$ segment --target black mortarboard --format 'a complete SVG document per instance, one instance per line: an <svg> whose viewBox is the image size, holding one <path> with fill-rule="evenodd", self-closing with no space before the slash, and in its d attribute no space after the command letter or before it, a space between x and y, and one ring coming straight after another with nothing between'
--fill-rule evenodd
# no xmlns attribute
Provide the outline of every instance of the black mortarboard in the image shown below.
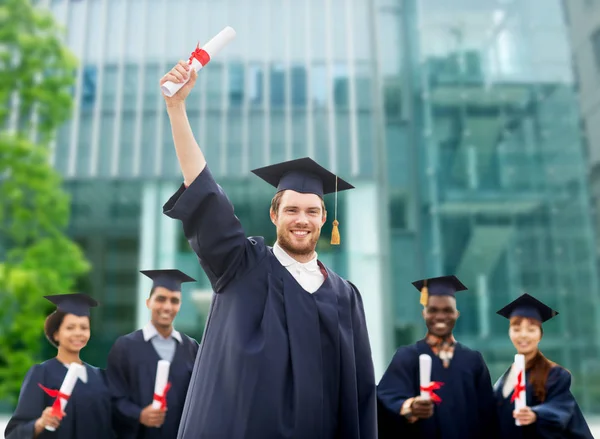
<svg viewBox="0 0 600 439"><path fill-rule="evenodd" d="M89 296L81 293L74 293L72 294L61 294L59 295L43 296L48 300L56 305L58 310L69 314L73 314L81 317L85 316L90 317L90 308L98 306L98 302Z"/></svg>
<svg viewBox="0 0 600 439"><path fill-rule="evenodd" d="M328 170L323 167L310 158L307 157L283 162L252 170L253 173L273 186L277 188L277 192L285 190L291 190L301 193L310 193L315 194L322 198L326 194L335 193L336 197L335 204L334 227L332 233L332 244L339 244L339 236L337 216L337 192L355 188L353 186Z"/></svg>
<svg viewBox="0 0 600 439"><path fill-rule="evenodd" d="M455 293L466 290L468 290L455 275L448 275L450 276L445 276L427 279L424 279L412 282L416 289L421 292L421 296L420 303L424 306L426 306L428 301L429 296L448 296L455 297Z"/></svg>
<svg viewBox="0 0 600 439"><path fill-rule="evenodd" d="M157 270L142 270L141 273L153 280L153 288L158 287L163 287L171 291L181 291L181 284L185 282L195 282L196 280L177 269L161 269Z"/></svg>
<svg viewBox="0 0 600 439"><path fill-rule="evenodd" d="M515 317L533 318L543 323L544 322L558 315L558 312L549 307L542 302L530 295L525 293L513 301L496 313L508 319Z"/></svg>

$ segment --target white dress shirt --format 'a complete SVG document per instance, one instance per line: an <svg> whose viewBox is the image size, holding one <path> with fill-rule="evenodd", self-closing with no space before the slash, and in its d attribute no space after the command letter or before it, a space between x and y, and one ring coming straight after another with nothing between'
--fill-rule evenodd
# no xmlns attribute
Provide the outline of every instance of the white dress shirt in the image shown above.
<svg viewBox="0 0 600 439"><path fill-rule="evenodd" d="M176 348L176 341L182 344L182 338L180 333L174 329L172 331L170 335L166 338L161 335L153 324L150 321L142 330L144 339L146 342L150 340L153 346L161 359L171 362L174 356Z"/></svg>
<svg viewBox="0 0 600 439"><path fill-rule="evenodd" d="M306 263L300 263L293 258L276 242L273 247L273 253L278 260L291 274L304 290L312 294L318 290L324 282L325 278L317 262L318 255L316 253L313 259Z"/></svg>

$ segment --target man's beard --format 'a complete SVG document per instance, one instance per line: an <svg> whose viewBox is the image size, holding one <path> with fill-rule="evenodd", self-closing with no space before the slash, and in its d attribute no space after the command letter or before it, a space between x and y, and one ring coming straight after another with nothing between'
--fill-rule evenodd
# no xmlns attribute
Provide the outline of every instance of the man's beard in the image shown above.
<svg viewBox="0 0 600 439"><path fill-rule="evenodd" d="M284 230L277 230L277 241L280 246L291 256L306 256L311 254L315 251L316 245L320 236L320 230L315 230L310 233L311 238L299 246L299 245L293 243L288 237L288 231Z"/></svg>

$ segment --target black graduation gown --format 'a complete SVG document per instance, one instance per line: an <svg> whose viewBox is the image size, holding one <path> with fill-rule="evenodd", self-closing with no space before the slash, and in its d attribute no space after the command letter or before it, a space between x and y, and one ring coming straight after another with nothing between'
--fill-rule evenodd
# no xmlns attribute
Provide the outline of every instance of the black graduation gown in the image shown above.
<svg viewBox="0 0 600 439"><path fill-rule="evenodd" d="M157 363L161 359L151 342L144 340L142 330L138 330L117 339L110 351L107 361L107 374L110 392L112 397L116 432L119 439L172 439L176 438L195 358L198 350L198 342L181 333L183 343L176 342L176 348L169 372L169 380L171 387L167 394L167 411L164 424L159 428L148 428L138 422L142 409L152 403L154 391Z"/></svg>
<svg viewBox="0 0 600 439"><path fill-rule="evenodd" d="M546 384L547 393L545 401L541 404L535 396L533 388L529 382L529 372L526 372L526 380L527 404L537 415L536 422L528 426L516 426L513 414L515 404L510 402L513 391L509 394L507 398L503 398L502 389L510 367L494 386L495 398L496 398L502 438L519 439L594 439L578 405L570 391L571 379L570 372L559 366L555 366L550 370Z"/></svg>
<svg viewBox="0 0 600 439"><path fill-rule="evenodd" d="M453 358L448 369L444 368L441 360L435 355L426 341L422 340L415 344L398 349L377 387L380 438L466 439L488 439L495 438L497 433L497 422L491 378L487 367L480 353L470 349L460 343L456 344ZM419 362L419 354L429 354L432 358L431 380L445 383L436 393L442 400L440 404L434 406L434 413L431 418L417 421L412 424L399 414L406 399L420 395Z"/></svg>
<svg viewBox="0 0 600 439"><path fill-rule="evenodd" d="M187 399L178 439L220 438L229 439L326 439L330 438L371 439L376 438L376 402L374 373L361 296L354 286L320 264L326 276L324 284L313 294L306 292L279 262L261 237L247 238L229 200L214 180L207 167L188 188L183 187L164 205L165 214L182 222L185 234L212 284L215 293Z"/></svg>
<svg viewBox="0 0 600 439"><path fill-rule="evenodd" d="M87 383L78 380L65 409L66 416L62 420L60 425L54 433L44 429L37 439L81 439L101 439L114 438L111 421L111 408L110 397L105 377L102 370L84 363L87 371L88 379ZM66 366L54 358L30 368L23 382L17 406L14 413L6 427L5 434L5 439L32 439L34 435L34 424L45 409L53 404L55 399L49 396L39 387L38 383L49 389L59 390L68 370Z"/></svg>

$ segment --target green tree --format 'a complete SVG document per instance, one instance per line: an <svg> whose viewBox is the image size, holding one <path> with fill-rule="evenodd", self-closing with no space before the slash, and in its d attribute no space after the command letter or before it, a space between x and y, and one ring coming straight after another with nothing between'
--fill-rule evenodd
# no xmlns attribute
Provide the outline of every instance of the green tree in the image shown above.
<svg viewBox="0 0 600 439"><path fill-rule="evenodd" d="M62 188L61 178L49 162L49 146L58 128L69 118L72 108L71 94L76 70L76 60L62 42L60 30L50 13L33 6L29 0L4 0L0 5L0 126L3 130L0 134L0 400L14 402L25 374L31 365L38 361L43 331L43 320L51 308L42 296L71 292L78 277L90 269L81 250L66 234L70 213L70 200Z"/></svg>

